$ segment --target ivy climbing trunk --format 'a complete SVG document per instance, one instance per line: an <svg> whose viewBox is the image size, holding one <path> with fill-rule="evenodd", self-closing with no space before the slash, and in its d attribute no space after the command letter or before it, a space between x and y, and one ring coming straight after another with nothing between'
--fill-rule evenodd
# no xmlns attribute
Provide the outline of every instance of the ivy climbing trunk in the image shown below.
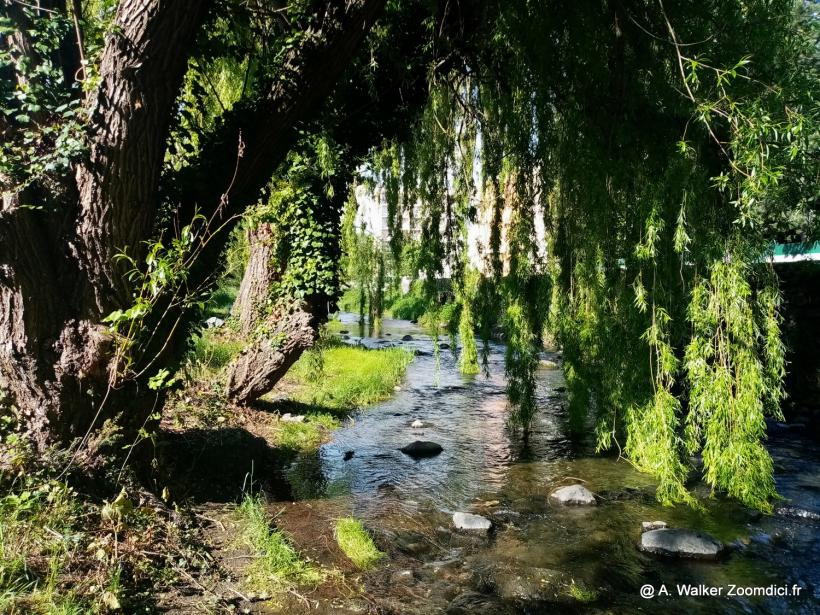
<svg viewBox="0 0 820 615"><path fill-rule="evenodd" d="M248 261L232 311L232 315L238 320L241 334L247 339L251 336L268 302L271 286L279 276L279 272L274 262L274 235L272 223L261 222L247 231L249 251Z"/></svg>
<svg viewBox="0 0 820 615"><path fill-rule="evenodd" d="M316 342L319 328L327 319L326 298L319 297L304 301L292 301L286 306L271 306L271 290L280 278L284 264L276 261L274 229L270 222L260 222L248 231L249 258L232 312L239 322L241 335L248 341L248 345L231 365L228 382L228 396L232 401L242 404L251 403L272 389L303 352Z"/></svg>
<svg viewBox="0 0 820 615"><path fill-rule="evenodd" d="M266 321L272 328L262 337L243 351L232 364L228 384L228 395L231 400L243 404L251 403L272 389L304 352L316 342L320 325L327 320L326 302L319 298L306 301L297 301L269 316Z"/></svg>

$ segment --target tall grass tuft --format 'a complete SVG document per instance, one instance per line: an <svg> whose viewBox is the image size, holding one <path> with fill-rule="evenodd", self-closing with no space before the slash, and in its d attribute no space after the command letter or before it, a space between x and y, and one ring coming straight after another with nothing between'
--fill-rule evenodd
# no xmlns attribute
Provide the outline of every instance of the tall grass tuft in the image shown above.
<svg viewBox="0 0 820 615"><path fill-rule="evenodd" d="M242 527L241 538L244 544L253 551L256 557L250 565L248 571L248 584L253 590L275 593L282 592L295 585L320 583L323 578L322 571L301 558L295 548L280 531L271 528L261 501L258 497L247 495L238 508L239 519Z"/></svg>
<svg viewBox="0 0 820 615"><path fill-rule="evenodd" d="M405 350L396 348L373 350L341 346L323 348L322 372L319 378L312 372L316 361L311 361L309 351L294 367L288 377L299 386L292 397L296 401L335 410L349 410L383 400L393 394L395 386L400 383L413 356Z"/></svg>
<svg viewBox="0 0 820 615"><path fill-rule="evenodd" d="M383 552L379 551L372 539L359 520L352 517L346 517L338 520L335 525L334 534L340 548L351 561L360 569L370 569L381 559L386 556Z"/></svg>

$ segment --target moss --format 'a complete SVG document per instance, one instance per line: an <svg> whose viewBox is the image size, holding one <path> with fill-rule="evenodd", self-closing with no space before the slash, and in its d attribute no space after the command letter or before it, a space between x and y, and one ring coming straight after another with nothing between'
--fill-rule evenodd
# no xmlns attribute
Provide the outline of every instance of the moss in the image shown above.
<svg viewBox="0 0 820 615"><path fill-rule="evenodd" d="M340 548L351 561L360 569L370 569L381 559L386 556L383 552L379 551L372 539L359 520L352 517L346 517L337 520L334 530L334 535Z"/></svg>
<svg viewBox="0 0 820 615"><path fill-rule="evenodd" d="M569 595L579 602L584 603L591 603L596 601L599 596L597 591L592 589L588 589L582 585L580 585L573 581L569 589Z"/></svg>

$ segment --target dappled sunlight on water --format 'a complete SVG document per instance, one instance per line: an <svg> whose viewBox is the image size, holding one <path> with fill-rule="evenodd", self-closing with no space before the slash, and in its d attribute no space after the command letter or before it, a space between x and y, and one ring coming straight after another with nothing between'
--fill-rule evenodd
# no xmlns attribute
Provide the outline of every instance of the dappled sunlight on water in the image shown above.
<svg viewBox="0 0 820 615"><path fill-rule="evenodd" d="M696 485L695 492L702 497L700 509L661 506L654 500L654 481L621 459L593 456L591 441L573 441L566 432L564 385L562 370L540 369L538 389L539 411L528 446L506 427L507 402L504 390L503 345L492 344L488 360L489 376L461 377L452 351L442 350L437 362L430 336L408 322L385 320L381 339L351 336L348 342L374 347L400 345L419 354L408 370L406 381L392 399L362 411L303 467L294 466L319 487L309 497L325 497L363 519L386 546L406 551L401 542L426 543L410 560L424 569L433 560L453 558L468 572L444 580L417 574L423 595L451 594L459 582L468 590L475 570L490 564L522 569L553 569L600 592L597 605L618 613L663 609L670 612L820 613L820 531L817 520L782 516L763 517L730 501L709 497L708 489ZM770 439L780 493L803 511L820 512L820 456L816 445L788 429ZM720 562L665 560L644 555L636 549L642 521L663 520L671 526L704 531L737 548ZM688 583L759 585L799 583L808 597L803 599L689 599L673 597L647 602L637 592L643 583ZM450 531L452 511L469 510L492 517L497 528L491 538L464 543ZM550 501L549 494L558 486L581 482L598 496L598 507L564 508ZM416 460L398 450L413 440L435 441L444 448L436 457ZM388 583L367 590L375 596L389 596L396 590ZM429 612L440 612L443 603L430 597ZM422 429L409 426L415 419L425 423ZM356 322L349 314L343 322Z"/></svg>

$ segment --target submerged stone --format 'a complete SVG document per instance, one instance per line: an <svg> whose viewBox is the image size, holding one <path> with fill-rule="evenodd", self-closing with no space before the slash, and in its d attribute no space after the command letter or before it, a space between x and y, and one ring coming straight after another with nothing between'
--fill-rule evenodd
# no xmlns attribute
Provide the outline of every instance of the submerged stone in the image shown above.
<svg viewBox="0 0 820 615"><path fill-rule="evenodd" d="M408 335L404 335L401 339L403 341L413 341L414 338L411 335L407 334Z"/></svg>
<svg viewBox="0 0 820 615"><path fill-rule="evenodd" d="M564 505L595 505L596 501L593 493L582 485L576 484L557 489L551 493L550 497Z"/></svg>
<svg viewBox="0 0 820 615"><path fill-rule="evenodd" d="M551 569L531 567L516 570L512 569L504 569L496 571L493 579L496 594L503 599L508 600L527 602L553 601L559 597L565 584L565 579L562 573Z"/></svg>
<svg viewBox="0 0 820 615"><path fill-rule="evenodd" d="M648 531L641 534L640 550L654 554L667 556L702 559L716 559L724 549L723 544L712 537L692 530L663 528Z"/></svg>
<svg viewBox="0 0 820 615"><path fill-rule="evenodd" d="M496 597L483 594L473 591L468 591L460 594L450 602L446 611L447 615L505 615L512 613L512 609Z"/></svg>
<svg viewBox="0 0 820 615"><path fill-rule="evenodd" d="M419 441L417 440L399 449L403 453L414 458L432 457L440 454L443 450L442 446L438 443L427 441Z"/></svg>
<svg viewBox="0 0 820 615"><path fill-rule="evenodd" d="M488 519L479 515L465 512L457 512L453 514L453 524L458 529L466 530L489 531L492 526L492 522Z"/></svg>

